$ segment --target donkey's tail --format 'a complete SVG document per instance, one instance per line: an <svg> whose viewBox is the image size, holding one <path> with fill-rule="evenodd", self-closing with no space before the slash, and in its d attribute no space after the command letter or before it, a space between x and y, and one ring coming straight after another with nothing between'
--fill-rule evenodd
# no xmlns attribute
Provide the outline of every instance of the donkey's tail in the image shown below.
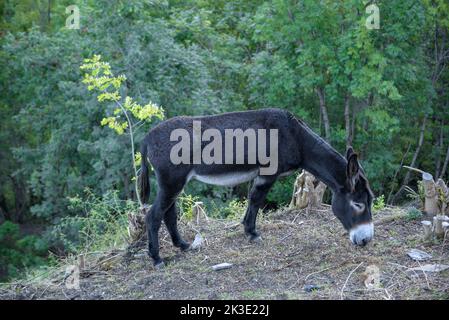
<svg viewBox="0 0 449 320"><path fill-rule="evenodd" d="M147 144L145 140L143 140L141 146L141 161L140 184L140 198L142 202L143 206L144 205L148 202L150 194L149 168L148 157L148 153L147 155L148 149Z"/></svg>

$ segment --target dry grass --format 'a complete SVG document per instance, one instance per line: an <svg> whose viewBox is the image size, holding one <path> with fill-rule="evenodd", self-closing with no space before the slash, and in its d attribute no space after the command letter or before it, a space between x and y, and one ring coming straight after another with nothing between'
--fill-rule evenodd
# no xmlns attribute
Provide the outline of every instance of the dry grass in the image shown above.
<svg viewBox="0 0 449 320"><path fill-rule="evenodd" d="M364 299L449 299L449 270L434 274L408 270L421 264L406 256L407 249L417 248L432 254L433 259L424 263L436 263L449 264L449 241L429 243L423 243L420 221L406 221L402 209L390 208L376 214L375 240L365 248L353 247L339 223L328 209L309 213L289 210L262 215L257 224L263 238L263 243L250 244L243 234L242 226L237 221L213 220L197 228L205 238L205 245L199 250L182 253L173 247L165 230L161 230L161 255L169 262L164 270L154 270L143 247L126 258L122 252L112 252L107 255L86 257L86 270L81 273L80 290L69 289L65 287L63 268L36 280L20 281L0 287L0 298L7 299ZM364 285L367 266L376 266L380 271L380 286L370 290ZM195 233L190 223L181 222L180 228L187 239L193 240ZM214 272L210 266L224 262L233 263L233 268Z"/></svg>

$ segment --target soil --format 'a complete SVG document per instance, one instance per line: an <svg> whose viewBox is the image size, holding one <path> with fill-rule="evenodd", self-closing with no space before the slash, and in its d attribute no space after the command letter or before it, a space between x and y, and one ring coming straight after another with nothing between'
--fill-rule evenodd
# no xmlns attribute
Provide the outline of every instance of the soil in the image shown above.
<svg viewBox="0 0 449 320"><path fill-rule="evenodd" d="M398 208L388 208L374 214L375 228L375 239L365 247L357 247L351 244L345 231L328 207L313 211L282 210L260 215L258 227L263 239L261 243L249 243L238 220L216 220L202 221L199 227L193 222L180 221L180 229L185 238L192 241L198 230L204 236L204 243L200 249L182 252L173 247L165 229L161 230L161 256L165 258L166 267L158 271L154 268L143 247L126 254L122 249L86 255L81 269L79 289L68 289L67 284L67 265L36 278L9 283L0 287L0 299L363 299L449 299L449 270L438 272L414 271L410 269L427 264L440 264L449 265L449 241L443 240L424 242L421 221L408 218L405 210ZM409 249L420 249L433 256L428 261L414 261L406 254ZM220 263L231 263L233 267L215 272L211 267Z"/></svg>

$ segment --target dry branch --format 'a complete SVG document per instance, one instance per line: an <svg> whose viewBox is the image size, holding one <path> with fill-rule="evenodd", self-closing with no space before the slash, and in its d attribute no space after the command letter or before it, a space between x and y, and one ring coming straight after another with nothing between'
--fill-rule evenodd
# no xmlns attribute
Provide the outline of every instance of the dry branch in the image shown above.
<svg viewBox="0 0 449 320"><path fill-rule="evenodd" d="M203 202L195 202L192 208L192 216L195 217L196 217L196 224L199 225L200 225L202 218L204 219L204 222L208 222L209 220L207 215L203 207Z"/></svg>

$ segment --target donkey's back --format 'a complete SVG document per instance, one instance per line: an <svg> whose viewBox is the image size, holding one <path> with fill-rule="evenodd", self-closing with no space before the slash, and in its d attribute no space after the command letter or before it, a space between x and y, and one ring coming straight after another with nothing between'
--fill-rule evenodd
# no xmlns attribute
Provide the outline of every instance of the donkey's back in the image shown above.
<svg viewBox="0 0 449 320"><path fill-rule="evenodd" d="M224 113L224 114L204 116L180 116L169 119L161 123L152 129L145 138L143 143L147 146L147 158L154 168L171 170L175 168L181 169L194 168L198 171L211 170L217 173L230 170L245 171L250 168L254 168L263 165L256 156L256 163L238 163L241 158L248 160L248 153L252 151L258 153L259 149L257 144L260 139L266 138L266 150L260 150L268 154L270 143L274 142L269 139L270 130L277 130L277 138L279 145L282 149L287 149L297 146L293 138L296 132L292 122L298 121L290 112L280 109L271 108L259 110ZM177 162L170 158L179 142L189 142L190 146L181 151L189 152L189 161ZM211 141L215 143L215 151L221 155L213 154L215 161L206 163L207 167L203 166L203 162L194 160L199 156L198 152L204 152L208 145L210 150ZM195 132L199 134L201 148L195 149L194 140ZM246 144L242 150L238 149L242 141ZM189 139L181 140L183 131ZM282 153L280 149L279 157L287 156L287 152ZM232 135L233 141L225 140ZM229 156L231 151L233 156L231 160ZM212 129L216 134L209 134ZM294 156L290 151L288 157ZM260 138L259 134L267 134ZM230 151L230 144L234 146ZM255 141L250 140L255 136ZM216 160L221 156L221 161ZM216 136L220 137L218 142Z"/></svg>

